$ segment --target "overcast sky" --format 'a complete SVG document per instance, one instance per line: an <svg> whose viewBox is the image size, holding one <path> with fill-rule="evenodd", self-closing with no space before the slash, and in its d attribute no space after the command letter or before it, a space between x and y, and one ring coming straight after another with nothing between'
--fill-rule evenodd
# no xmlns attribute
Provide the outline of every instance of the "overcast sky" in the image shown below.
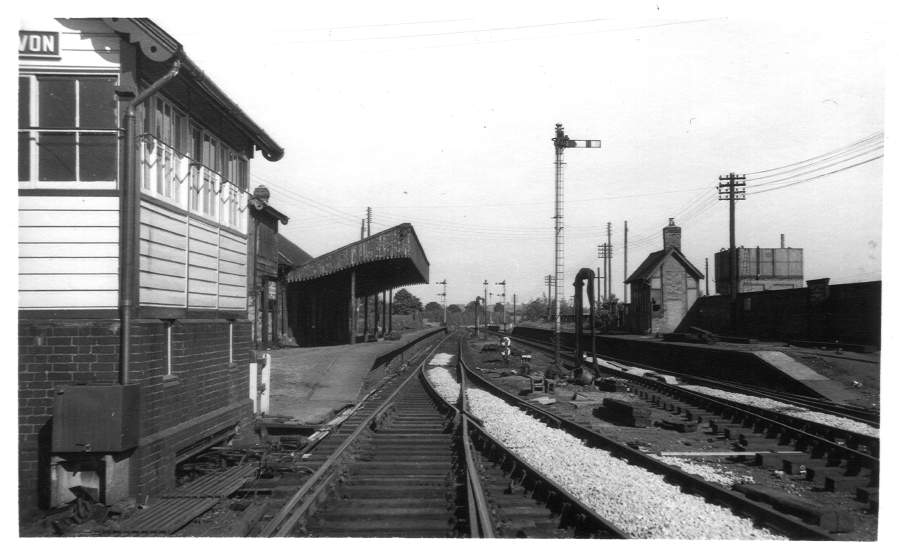
<svg viewBox="0 0 899 560"><path fill-rule="evenodd" d="M605 240L606 221L613 224L615 294L623 294L622 225L629 221L629 270L661 246L661 229L672 216L683 229L683 252L699 268L729 241L727 203L718 201L714 187L723 172L747 173L785 166L838 150L884 131L884 13L878 5L808 4L816 9L784 9L783 3L752 3L750 11L730 2L545 3L525 10L516 4L447 2L432 8L419 3L322 3L286 10L276 3L264 11L209 11L192 16L147 5L148 15L183 44L187 54L287 151L277 164L254 158L251 183L270 187L274 206L291 217L281 232L315 257L358 239L366 206L373 207L373 233L405 221L413 223L431 264L431 282L448 279L449 302L464 303L483 291L482 282L508 281L508 292L524 301L543 294L543 277L553 271L553 124L561 122L572 139L602 139L601 150L567 150L565 174L566 296L578 268L599 266L595 246ZM832 175L763 193L766 185L748 189L747 200L737 203L737 245L776 247L782 232L789 246L804 248L806 279L829 276L834 283L881 279L882 158ZM789 168L770 187L840 169L882 154L872 139L846 154L801 169ZM438 285L411 288L425 302L437 299Z"/></svg>

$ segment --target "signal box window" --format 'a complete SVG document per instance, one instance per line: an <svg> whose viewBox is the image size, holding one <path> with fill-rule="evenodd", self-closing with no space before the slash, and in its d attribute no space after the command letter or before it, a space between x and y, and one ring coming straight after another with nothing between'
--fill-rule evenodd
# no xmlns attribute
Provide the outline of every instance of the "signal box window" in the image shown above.
<svg viewBox="0 0 899 560"><path fill-rule="evenodd" d="M26 182L115 182L117 167L117 113L114 89L116 81L114 77L79 76L21 76L19 86L19 180Z"/></svg>

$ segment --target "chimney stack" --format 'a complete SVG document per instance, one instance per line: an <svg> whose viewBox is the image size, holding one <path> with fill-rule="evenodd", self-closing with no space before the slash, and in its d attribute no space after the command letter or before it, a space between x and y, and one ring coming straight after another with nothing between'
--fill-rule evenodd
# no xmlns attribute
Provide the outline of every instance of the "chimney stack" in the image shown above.
<svg viewBox="0 0 899 560"><path fill-rule="evenodd" d="M780 234L780 248L783 249L785 248L785 236L784 234Z"/></svg>
<svg viewBox="0 0 899 560"><path fill-rule="evenodd" d="M663 228L663 249L666 250L673 247L680 251L681 249L681 228L675 225L674 218L669 218L669 225Z"/></svg>

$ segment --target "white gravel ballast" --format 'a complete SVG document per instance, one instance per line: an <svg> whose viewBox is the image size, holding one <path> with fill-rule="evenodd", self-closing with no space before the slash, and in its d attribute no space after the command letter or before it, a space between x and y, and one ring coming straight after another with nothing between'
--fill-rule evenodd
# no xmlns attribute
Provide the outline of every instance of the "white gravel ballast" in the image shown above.
<svg viewBox="0 0 899 560"><path fill-rule="evenodd" d="M434 366L443 366L451 364L453 359L454 359L454 355L446 353L436 353L432 358L429 363L429 365Z"/></svg>
<svg viewBox="0 0 899 560"><path fill-rule="evenodd" d="M684 385L680 387L696 392L719 398L785 414L794 417L871 437L879 437L879 429L864 423L834 415L809 410L805 408L772 399L725 391L708 387L696 385Z"/></svg>
<svg viewBox="0 0 899 560"><path fill-rule="evenodd" d="M487 432L543 474L633 538L656 539L784 539L766 529L755 527L751 520L737 516L725 508L708 503L703 498L682 492L679 487L666 483L663 477L616 458L606 451L586 446L579 440L561 430L551 428L514 407L480 389L468 389L467 395L472 413L481 419ZM445 368L434 367L426 373L441 396L452 403L458 398L459 385Z"/></svg>

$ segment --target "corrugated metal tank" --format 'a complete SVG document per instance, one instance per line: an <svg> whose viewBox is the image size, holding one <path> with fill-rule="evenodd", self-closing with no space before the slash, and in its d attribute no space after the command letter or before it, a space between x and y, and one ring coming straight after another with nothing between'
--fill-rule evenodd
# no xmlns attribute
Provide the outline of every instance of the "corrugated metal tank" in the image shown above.
<svg viewBox="0 0 899 560"><path fill-rule="evenodd" d="M779 289L803 286L803 248L746 248L742 247L737 249L738 269L738 279L740 283L754 286L759 282L757 289ZM730 251L726 249L715 254L716 289L717 293L727 293L730 282L730 266L729 261Z"/></svg>

